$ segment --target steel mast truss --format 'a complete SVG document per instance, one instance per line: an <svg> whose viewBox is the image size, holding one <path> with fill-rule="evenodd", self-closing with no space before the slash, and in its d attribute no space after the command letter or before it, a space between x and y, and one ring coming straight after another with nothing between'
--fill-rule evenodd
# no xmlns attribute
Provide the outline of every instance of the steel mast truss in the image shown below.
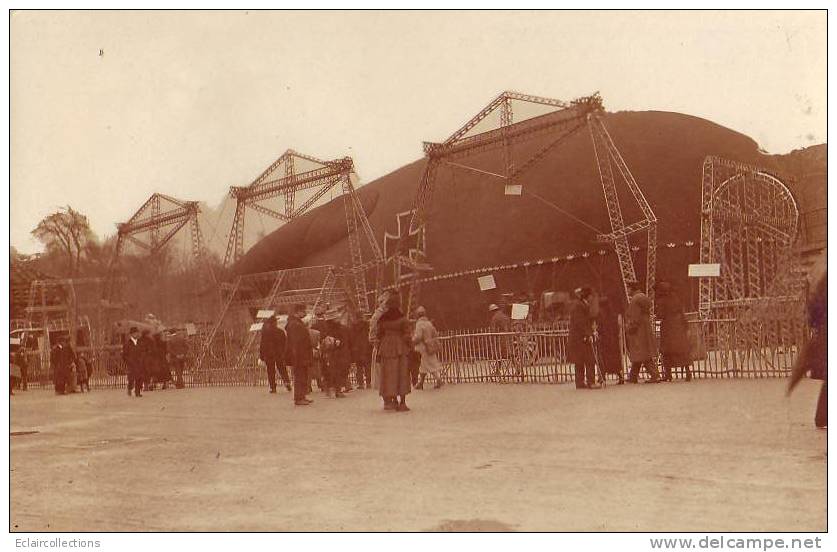
<svg viewBox="0 0 837 552"><path fill-rule="evenodd" d="M716 157L706 157L703 165L701 207L701 239L700 262L721 264L720 278L701 278L699 284L699 311L703 319L712 316L736 318L766 297L775 299L782 282L793 280L786 275L795 265L793 258L799 218L798 206L790 191L779 178L760 168Z"/></svg>
<svg viewBox="0 0 837 552"><path fill-rule="evenodd" d="M232 283L221 284L223 299L220 313L216 322L205 338L196 362L198 371L206 367L208 357L215 346L222 328L232 322L232 327L240 329L242 325L235 323L236 313L251 313L257 310L267 310L288 312L294 304L310 305L312 313L322 306L338 307L350 305L355 307L355 299L346 271L330 265L323 265L256 273L237 276ZM256 359L253 355L253 349L258 333L250 330L242 341L242 346L229 358L224 358L236 369L255 365ZM246 314L247 319L252 318Z"/></svg>
<svg viewBox="0 0 837 552"><path fill-rule="evenodd" d="M208 263L198 216L200 212L199 203L195 201L185 201L155 192L135 213L127 222L117 224L118 231L115 251L111 260L107 285L105 291L107 299L115 295L114 285L116 281L115 277L119 260L124 251L126 244L130 243L152 255L158 253L187 223L190 227L191 249L194 260L208 271L211 280L216 283L215 275Z"/></svg>
<svg viewBox="0 0 837 552"><path fill-rule="evenodd" d="M598 94L577 99L569 102L507 91L501 94L446 140L440 143L425 143L424 147L427 163L414 201L409 231L401 233L404 244L399 246L390 258L396 266L396 282L405 278L401 272L407 269L415 272L407 300L407 309L411 308L414 295L417 291L416 255L411 251L411 255L405 255L407 236L425 235L429 206L432 200L439 166L445 165L474 171L505 180L505 185L515 185L520 176L565 142L571 136L586 126L592 139L594 154L610 221L611 233L596 235L598 241L612 244L617 253L623 284L627 298L627 283L637 279L628 241L630 234L647 231L646 289L652 298L655 277L656 255L656 217L608 132L601 118L603 111L602 100ZM497 174L464 165L458 161L471 155L501 149L503 174ZM618 186L626 186L643 216L640 220L628 224L624 221L617 191ZM513 153L516 144L540 135L550 136L546 144L521 163L515 164ZM517 104L535 104L550 112L517 122L513 119ZM476 133L498 114L500 127Z"/></svg>
<svg viewBox="0 0 837 552"><path fill-rule="evenodd" d="M355 302L361 314L369 314L370 310L366 273L381 264L383 255L352 183L355 168L350 157L326 161L288 149L249 185L245 187L230 187L230 194L236 201L236 209L224 260L225 266L238 261L244 252L244 219L248 208L286 223L308 212L326 193L339 186L343 198L351 262L350 270L354 287ZM361 235L365 238L373 258L364 262ZM301 203L297 205L297 194L305 190L314 192ZM278 199L280 206L279 210L264 203L268 200ZM309 170L299 171L304 165Z"/></svg>

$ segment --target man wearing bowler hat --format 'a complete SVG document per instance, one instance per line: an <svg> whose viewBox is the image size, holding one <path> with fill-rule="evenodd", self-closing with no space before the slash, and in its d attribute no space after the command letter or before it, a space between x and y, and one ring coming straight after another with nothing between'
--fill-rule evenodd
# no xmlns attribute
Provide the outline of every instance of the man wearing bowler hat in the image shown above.
<svg viewBox="0 0 837 552"><path fill-rule="evenodd" d="M305 397L308 387L308 370L313 362L313 348L309 330L302 320L306 312L303 304L293 306L286 325L287 336L287 346L288 360L292 363L293 369L294 387L293 385L294 404L298 406L310 405L313 401Z"/></svg>
<svg viewBox="0 0 837 552"><path fill-rule="evenodd" d="M266 363L270 393L276 393L276 371L278 370L280 376L287 390L291 392L291 385L285 363L286 335L284 331L277 326L277 319L275 315L272 315L264 321L261 333L260 350L259 352L261 360Z"/></svg>

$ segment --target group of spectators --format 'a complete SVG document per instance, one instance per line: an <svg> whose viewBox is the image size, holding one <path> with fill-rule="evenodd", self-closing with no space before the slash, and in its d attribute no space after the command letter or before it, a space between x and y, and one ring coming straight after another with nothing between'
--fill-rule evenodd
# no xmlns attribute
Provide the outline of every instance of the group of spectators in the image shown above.
<svg viewBox="0 0 837 552"><path fill-rule="evenodd" d="M182 330L174 332L168 336L164 336L163 330L153 334L147 328L141 331L135 326L130 328L129 334L123 344L122 357L127 369L128 382L127 394L142 397L142 391L153 391L158 383L162 389L166 389L172 381L172 367L175 372L174 384L177 389L185 386L183 375L188 349L185 337Z"/></svg>
<svg viewBox="0 0 837 552"><path fill-rule="evenodd" d="M422 306L416 309L414 322L401 313L399 296L393 294L383 294L377 309L368 321L344 306L332 311L317 308L309 319L304 304L291 308L285 329L280 328L275 315L266 319L262 325L259 356L266 366L270 393L277 393L276 372L288 391L293 391L295 405L303 406L314 402L306 396L314 391L314 385L329 398L344 398L352 389L352 371L358 389L371 389L373 385L373 347L377 350L378 370L376 385L383 399L385 410L407 411L406 396L412 387L422 389L427 375L434 374L437 388L442 386L441 364L438 360L438 335ZM293 382L286 366L293 366Z"/></svg>
<svg viewBox="0 0 837 552"><path fill-rule="evenodd" d="M685 381L692 381L692 346L688 333L688 325L682 303L669 282L660 282L656 287L657 303L656 317L660 320L660 339L658 344L651 314L651 301L636 282L628 282L630 297L624 317L625 341L630 364L627 382L637 384L643 367L649 376L645 383L658 383L664 381L672 381L675 368L682 368ZM578 389L598 389L607 373L617 375L619 385L625 382L618 342L618 322L613 324L611 309L601 308L589 287L575 290L576 299L571 306L568 343L568 360L575 365L575 384ZM661 377L658 367L658 357L661 358L663 373ZM596 367L600 368L598 378L595 371Z"/></svg>
<svg viewBox="0 0 837 552"><path fill-rule="evenodd" d="M312 318L306 319L304 306L297 306L290 315L285 329L279 328L277 317L273 315L266 319L262 324L259 358L266 366L270 393L276 393L277 387L276 372L288 391L292 391L292 383L286 365L296 366L301 363L306 366L304 389L306 393L312 393L314 384L331 398L342 398L352 390L351 375L353 368L358 389L371 388L371 347L368 337L368 323L344 308L326 315L325 309L317 309Z"/></svg>

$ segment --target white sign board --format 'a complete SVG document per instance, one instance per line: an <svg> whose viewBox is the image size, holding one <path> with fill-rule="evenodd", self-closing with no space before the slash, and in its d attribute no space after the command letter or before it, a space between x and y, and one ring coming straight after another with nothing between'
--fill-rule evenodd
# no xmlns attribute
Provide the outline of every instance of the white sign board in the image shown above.
<svg viewBox="0 0 837 552"><path fill-rule="evenodd" d="M514 320L524 320L528 316L529 308L529 304L521 304L516 303L512 304L511 317Z"/></svg>
<svg viewBox="0 0 837 552"><path fill-rule="evenodd" d="M515 195L519 196L522 195L522 185L516 184L509 185L505 185L505 195Z"/></svg>
<svg viewBox="0 0 837 552"><path fill-rule="evenodd" d="M688 277L720 277L720 264L689 264L688 269Z"/></svg>
<svg viewBox="0 0 837 552"><path fill-rule="evenodd" d="M272 310L259 310L256 316L257 319L264 319L269 318L269 317L274 315L274 311Z"/></svg>
<svg viewBox="0 0 837 552"><path fill-rule="evenodd" d="M197 334L196 326L192 323L186 323L185 326L186 331L187 335L191 336Z"/></svg>
<svg viewBox="0 0 837 552"><path fill-rule="evenodd" d="M10 345L20 345L20 338L10 337Z"/></svg>
<svg viewBox="0 0 837 552"><path fill-rule="evenodd" d="M249 331L259 331L262 329L263 323L261 322L257 322L250 325Z"/></svg>
<svg viewBox="0 0 837 552"><path fill-rule="evenodd" d="M496 283L492 274L487 275L478 277L478 282L480 290L483 291L491 290L496 288Z"/></svg>

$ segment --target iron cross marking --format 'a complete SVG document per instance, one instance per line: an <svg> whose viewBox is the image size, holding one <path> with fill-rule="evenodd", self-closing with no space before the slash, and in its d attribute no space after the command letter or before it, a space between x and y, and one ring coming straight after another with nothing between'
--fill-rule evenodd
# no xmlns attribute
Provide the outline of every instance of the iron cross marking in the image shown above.
<svg viewBox="0 0 837 552"><path fill-rule="evenodd" d="M384 257L387 263L392 269L395 282L413 275L414 271L398 262L398 257L406 257L411 261L417 263L425 263L425 233L424 228L409 229L410 224L414 211L410 210L396 214L397 230L395 234L385 231L384 236Z"/></svg>

